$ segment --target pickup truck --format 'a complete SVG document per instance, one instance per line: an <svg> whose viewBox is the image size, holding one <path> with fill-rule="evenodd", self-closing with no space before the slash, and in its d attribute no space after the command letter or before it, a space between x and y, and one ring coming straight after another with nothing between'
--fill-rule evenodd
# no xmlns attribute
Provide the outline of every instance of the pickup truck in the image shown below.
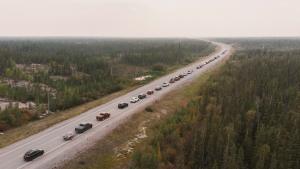
<svg viewBox="0 0 300 169"><path fill-rule="evenodd" d="M96 120L98 121L102 121L110 117L110 114L108 113L100 113L100 114L96 116Z"/></svg>
<svg viewBox="0 0 300 169"><path fill-rule="evenodd" d="M79 134L83 133L88 130L92 128L93 125L90 123L80 123L79 126L76 127L75 130L76 133Z"/></svg>

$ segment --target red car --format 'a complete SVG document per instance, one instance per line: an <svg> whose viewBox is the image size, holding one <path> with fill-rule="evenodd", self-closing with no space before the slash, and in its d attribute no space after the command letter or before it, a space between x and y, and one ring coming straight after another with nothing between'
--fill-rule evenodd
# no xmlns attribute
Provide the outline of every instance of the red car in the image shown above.
<svg viewBox="0 0 300 169"><path fill-rule="evenodd" d="M149 95L151 95L155 92L152 90L151 90L147 91L148 96Z"/></svg>

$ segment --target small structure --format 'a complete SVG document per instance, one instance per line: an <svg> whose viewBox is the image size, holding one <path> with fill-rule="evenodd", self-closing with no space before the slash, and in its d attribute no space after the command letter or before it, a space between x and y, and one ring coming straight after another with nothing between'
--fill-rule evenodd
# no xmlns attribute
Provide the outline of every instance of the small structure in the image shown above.
<svg viewBox="0 0 300 169"><path fill-rule="evenodd" d="M135 78L134 80L139 81L143 81L147 79L147 78L151 78L153 76L149 75L145 75L147 76L143 76Z"/></svg>
<svg viewBox="0 0 300 169"><path fill-rule="evenodd" d="M3 98L0 98L0 110L4 110L8 108L10 106L21 109L32 109L36 108L36 104L33 102L28 102L24 103L15 101L11 101L7 99Z"/></svg>

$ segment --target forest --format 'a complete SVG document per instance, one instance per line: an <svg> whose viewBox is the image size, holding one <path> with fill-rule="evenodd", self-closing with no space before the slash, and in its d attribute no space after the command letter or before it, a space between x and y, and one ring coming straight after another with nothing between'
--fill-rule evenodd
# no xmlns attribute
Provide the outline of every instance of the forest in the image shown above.
<svg viewBox="0 0 300 169"><path fill-rule="evenodd" d="M135 77L146 75L152 76L148 81L160 76L177 67L190 63L199 58L205 56L214 50L214 46L210 43L198 40L188 39L137 39L97 38L0 38L0 98L3 98L14 101L25 102L31 101L37 104L39 111L47 104L49 99L51 112L55 112L97 99L117 91L145 83L134 81ZM3 110L0 113L0 131L6 130L32 120L36 120L39 112L35 110L28 113L16 113L24 110L15 111L15 108L9 107L10 110Z"/></svg>
<svg viewBox="0 0 300 169"><path fill-rule="evenodd" d="M299 39L270 39L223 39L222 40L240 47L221 69L211 75L209 79L199 90L195 97L191 99L187 107L182 107L168 119L154 127L153 136L133 154L130 166L131 169L248 169L300 169L300 54ZM281 44L274 49L273 44Z"/></svg>

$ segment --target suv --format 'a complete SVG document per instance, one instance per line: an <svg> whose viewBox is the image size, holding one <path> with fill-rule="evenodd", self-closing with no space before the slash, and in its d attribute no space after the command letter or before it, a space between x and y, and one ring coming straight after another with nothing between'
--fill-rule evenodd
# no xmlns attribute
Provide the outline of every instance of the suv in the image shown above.
<svg viewBox="0 0 300 169"><path fill-rule="evenodd" d="M146 98L146 94L139 94L138 97L140 99L142 99Z"/></svg>
<svg viewBox="0 0 300 169"><path fill-rule="evenodd" d="M128 107L128 103L127 103L123 102L125 103L120 103L118 104L118 108L121 109Z"/></svg>
<svg viewBox="0 0 300 169"><path fill-rule="evenodd" d="M78 134L80 134L90 129L90 127L91 129L93 125L90 123L80 123L78 127L75 128L75 132Z"/></svg>
<svg viewBox="0 0 300 169"><path fill-rule="evenodd" d="M100 113L97 117L96 115L96 120L101 121L102 121L110 117L110 114L108 113Z"/></svg>
<svg viewBox="0 0 300 169"><path fill-rule="evenodd" d="M31 161L36 158L44 154L44 150L38 149L33 149L31 150L30 150L25 153L24 157L23 157L25 161Z"/></svg>

